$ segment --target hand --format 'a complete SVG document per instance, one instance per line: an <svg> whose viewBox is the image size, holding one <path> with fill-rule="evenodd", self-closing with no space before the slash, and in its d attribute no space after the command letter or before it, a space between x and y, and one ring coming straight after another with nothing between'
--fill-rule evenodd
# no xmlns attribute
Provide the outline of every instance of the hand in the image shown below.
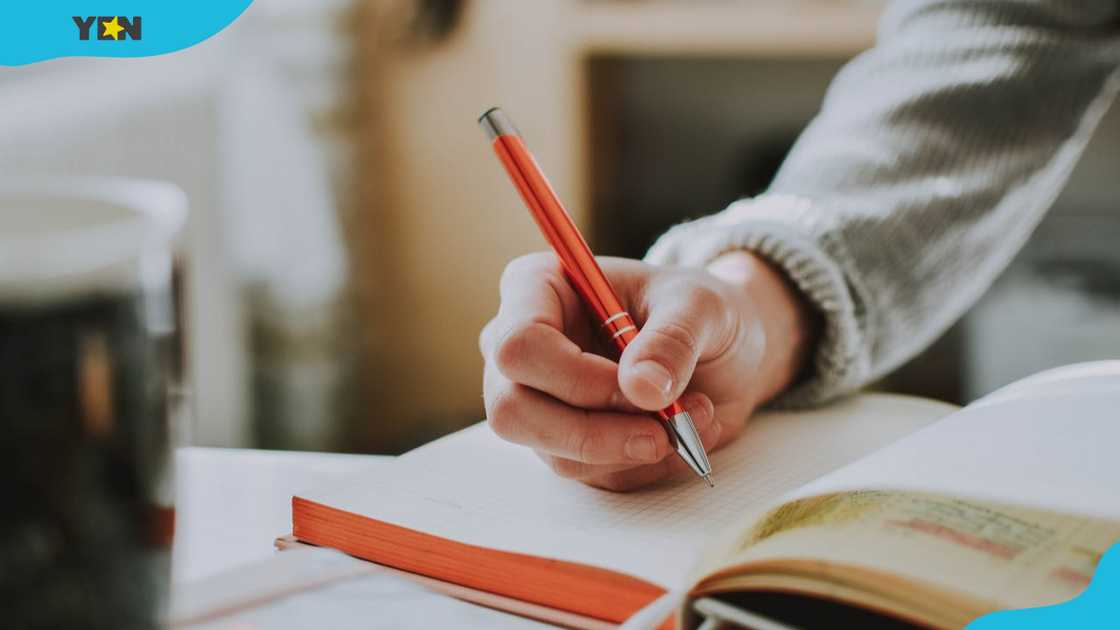
<svg viewBox="0 0 1120 630"><path fill-rule="evenodd" d="M510 263L501 280L499 314L484 327L479 340L485 363L484 398L489 424L499 437L532 448L557 474L610 490L629 490L688 470L672 448L662 425L649 414L681 397L709 452L736 437L754 408L788 386L800 372L815 330L814 317L781 273L762 260L746 252L732 252L714 261L707 270L658 267L630 259L598 258L600 264L641 330L616 363L607 357L613 348L562 273L559 263L552 253L527 255Z"/></svg>

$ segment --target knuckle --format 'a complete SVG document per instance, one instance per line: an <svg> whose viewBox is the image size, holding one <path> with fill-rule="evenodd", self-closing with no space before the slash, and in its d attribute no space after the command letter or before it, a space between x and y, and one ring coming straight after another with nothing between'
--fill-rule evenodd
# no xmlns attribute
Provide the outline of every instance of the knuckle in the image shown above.
<svg viewBox="0 0 1120 630"><path fill-rule="evenodd" d="M685 297L686 302L695 312L708 313L722 309L723 299L719 292L712 287L701 285L693 285L689 289Z"/></svg>
<svg viewBox="0 0 1120 630"><path fill-rule="evenodd" d="M634 489L634 485L630 480L629 476L622 472L611 472L588 480L589 485L613 492L628 492Z"/></svg>
<svg viewBox="0 0 1120 630"><path fill-rule="evenodd" d="M576 459L582 462L590 462L592 458L597 450L602 439L598 432L594 430L586 430L573 433L571 439L571 452L576 455Z"/></svg>
<svg viewBox="0 0 1120 630"><path fill-rule="evenodd" d="M589 392L595 391L597 383L593 379L593 375L585 370L566 370L563 376L565 383L563 387L564 394L563 399L570 404L575 405L590 404L590 399Z"/></svg>
<svg viewBox="0 0 1120 630"><path fill-rule="evenodd" d="M503 271L500 282L504 286L510 282L517 282L524 278L535 278L544 270L553 268L555 264L550 253L544 252L536 252L520 256L509 262Z"/></svg>
<svg viewBox="0 0 1120 630"><path fill-rule="evenodd" d="M503 373L517 369L522 363L526 355L532 348L530 340L532 329L532 325L514 325L497 344L494 350L494 362Z"/></svg>
<svg viewBox="0 0 1120 630"><path fill-rule="evenodd" d="M700 349L698 337L691 329L679 323L673 322L668 322L649 331L654 335L650 349L656 354L663 354L670 364L674 364L681 360L698 354Z"/></svg>
<svg viewBox="0 0 1120 630"><path fill-rule="evenodd" d="M489 360L489 351L494 342L494 338L496 334L496 328L498 325L498 320L496 317L491 319L484 325L479 334L478 341L479 350L485 360Z"/></svg>
<svg viewBox="0 0 1120 630"><path fill-rule="evenodd" d="M584 470L584 466L579 462L555 456L546 456L546 462L550 469L558 476L569 479L579 479L583 474Z"/></svg>
<svg viewBox="0 0 1120 630"><path fill-rule="evenodd" d="M516 387L503 390L497 393L490 402L490 412L488 416L488 423L495 434L504 439L510 440L517 435L518 426L522 405L521 396Z"/></svg>

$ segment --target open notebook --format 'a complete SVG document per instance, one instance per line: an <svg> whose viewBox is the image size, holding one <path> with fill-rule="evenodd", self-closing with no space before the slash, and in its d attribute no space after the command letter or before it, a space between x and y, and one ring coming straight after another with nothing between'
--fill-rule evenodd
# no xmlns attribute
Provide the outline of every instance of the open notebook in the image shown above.
<svg viewBox="0 0 1120 630"><path fill-rule="evenodd" d="M1114 380L1082 388L1066 380L957 411L944 404L897 396L864 395L815 412L769 413L754 419L738 441L713 455L715 490L687 477L641 493L613 494L554 477L528 450L505 444L480 425L439 440L347 485L293 498L293 535L301 541L335 548L391 567L529 604L538 618L555 609L570 626L621 621L669 589L688 588L693 596L720 596L779 618L790 603L775 599L742 599L742 594L784 594L876 612L927 625L950 627L990 609L1067 598L1082 587L1097 555L1120 536L1120 467L1104 445L1120 444L1120 425L1113 411L1120 399ZM949 577L961 569L977 576L978 583L956 588ZM1077 547L1086 551L1076 559L1051 551ZM932 598L940 603L931 610L920 603Z"/></svg>

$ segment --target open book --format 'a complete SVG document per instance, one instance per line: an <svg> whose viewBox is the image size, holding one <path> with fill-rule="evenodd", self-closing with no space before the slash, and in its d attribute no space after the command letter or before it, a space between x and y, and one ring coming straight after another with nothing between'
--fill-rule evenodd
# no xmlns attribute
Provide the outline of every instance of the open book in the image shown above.
<svg viewBox="0 0 1120 630"><path fill-rule="evenodd" d="M805 628L824 618L864 625L872 619L954 629L989 611L1054 603L1072 598L1086 586L1102 553L1120 538L1120 366L1120 362L1089 371L1073 369L1019 383L961 410L940 403L890 395L864 395L812 412L771 412L755 418L736 442L713 454L716 488L687 477L632 494L613 494L556 477L527 450L500 441L480 425L422 447L345 486L293 498L294 537L483 595L486 604L573 626L599 627L622 621L669 590L732 605L762 618ZM687 603L679 619L688 627L701 620Z"/></svg>

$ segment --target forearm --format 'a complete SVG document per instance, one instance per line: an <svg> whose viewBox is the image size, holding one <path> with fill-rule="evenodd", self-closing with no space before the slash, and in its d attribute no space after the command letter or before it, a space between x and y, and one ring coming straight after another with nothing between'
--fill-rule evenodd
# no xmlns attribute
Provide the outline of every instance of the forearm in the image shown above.
<svg viewBox="0 0 1120 630"><path fill-rule="evenodd" d="M795 396L810 402L848 391L888 371L929 343L977 298L1021 246L1060 189L1116 87L1115 70L1120 55L1114 3L1100 2L1095 13L1088 2L1068 11L1053 3L1020 4L979 2L902 3L885 17L880 45L848 66L834 82L821 112L787 159L767 195L737 203L721 214L675 229L650 251L651 262L702 266L729 249L749 249L780 267L824 319L810 378Z"/></svg>

